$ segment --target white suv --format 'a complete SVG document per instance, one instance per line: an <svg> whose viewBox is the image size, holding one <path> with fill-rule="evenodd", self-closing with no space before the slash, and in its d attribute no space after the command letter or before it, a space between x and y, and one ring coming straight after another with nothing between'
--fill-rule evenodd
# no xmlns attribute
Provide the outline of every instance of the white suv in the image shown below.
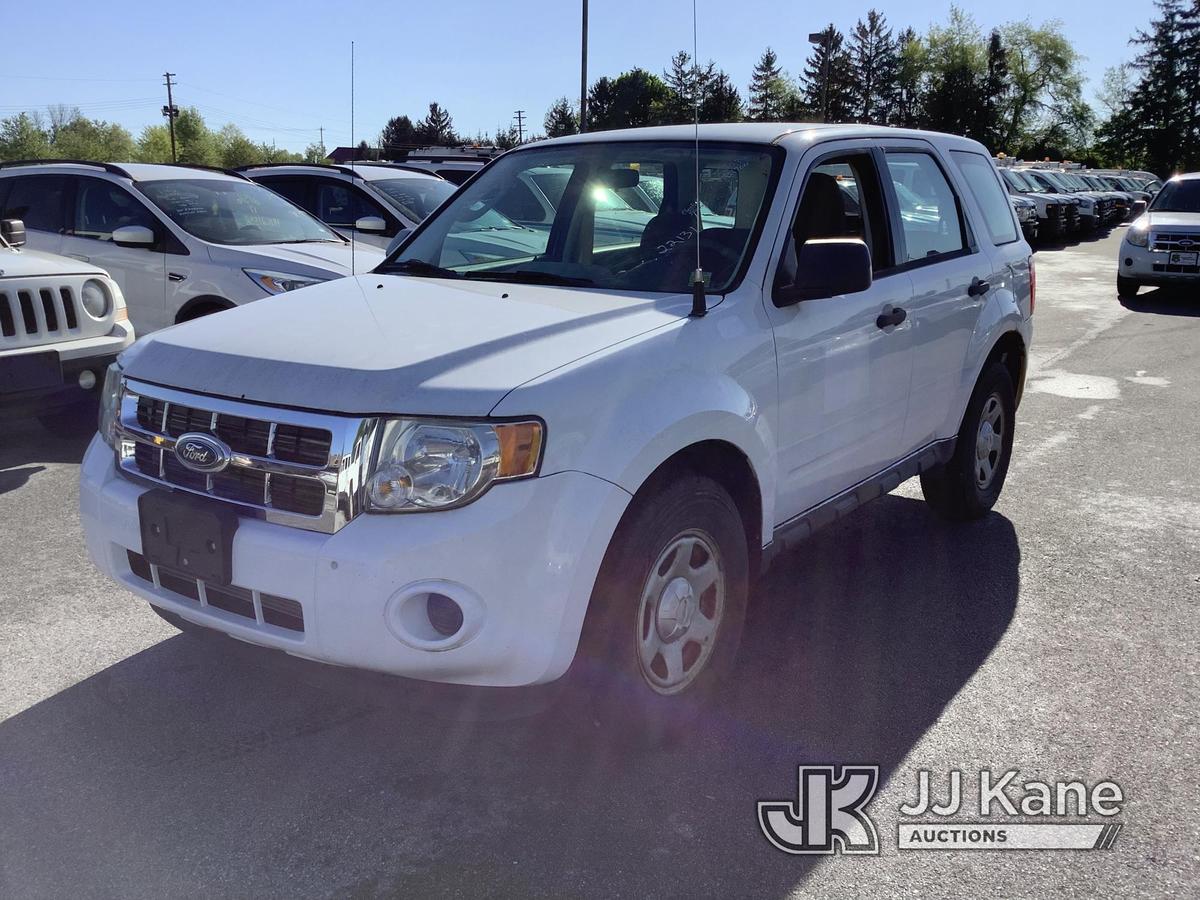
<svg viewBox="0 0 1200 900"><path fill-rule="evenodd" d="M755 575L771 556L916 474L934 510L958 521L987 515L1005 483L1032 328L1033 260L987 150L964 137L874 127L755 124L612 131L541 142L506 153L460 190L375 272L181 326L138 342L109 373L104 421L81 467L82 519L90 555L104 572L185 627L203 626L308 658L444 682L511 686L550 681L571 670L621 707L672 705L680 693L699 698L729 675ZM479 227L525 173L546 166L569 174L551 227L513 234ZM607 243L594 227L599 199L646 179L663 182L658 208L634 239Z"/></svg>
<svg viewBox="0 0 1200 900"><path fill-rule="evenodd" d="M30 247L102 266L121 287L139 334L266 297L373 268L383 257L378 247L352 245L315 218L264 187L234 173L189 166L72 162L0 163L0 209L5 217L24 219Z"/></svg>
<svg viewBox="0 0 1200 900"><path fill-rule="evenodd" d="M238 170L251 179L279 193L347 237L353 237L384 250L397 238L414 228L455 191L457 185L437 175L398 164L365 162L349 166L282 164L247 166Z"/></svg>
<svg viewBox="0 0 1200 900"><path fill-rule="evenodd" d="M100 268L71 259L26 249L23 223L12 219L0 221L0 421L34 416L56 434L85 434L95 420L95 399L106 369L135 338L119 286Z"/></svg>
<svg viewBox="0 0 1200 900"><path fill-rule="evenodd" d="M1151 202L1146 212L1129 225L1119 250L1117 288L1120 299L1133 299L1142 285L1176 286L1195 286L1200 280L1200 173L1190 173L1176 176L1167 181Z"/></svg>

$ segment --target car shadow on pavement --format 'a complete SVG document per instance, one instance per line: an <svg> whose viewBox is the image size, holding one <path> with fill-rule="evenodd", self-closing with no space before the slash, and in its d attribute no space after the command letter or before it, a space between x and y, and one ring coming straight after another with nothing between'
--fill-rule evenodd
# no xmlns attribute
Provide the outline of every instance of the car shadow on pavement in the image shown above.
<svg viewBox="0 0 1200 900"><path fill-rule="evenodd" d="M1200 297L1194 287L1158 287L1142 293L1131 299L1120 300L1122 306L1133 312L1175 316L1200 317Z"/></svg>
<svg viewBox="0 0 1200 900"><path fill-rule="evenodd" d="M82 460L92 435L67 438L51 434L35 422L0 422L0 479L6 471L31 463L77 463Z"/></svg>
<svg viewBox="0 0 1200 900"><path fill-rule="evenodd" d="M244 646L223 637L173 636L0 723L0 843L5 857L0 879L5 894L158 896L179 894L327 896L785 896L818 865L871 865L871 861L788 856L769 846L756 825L757 799L795 799L798 763L875 763L886 781L992 652L1012 621L1017 601L1020 552L1012 524L998 513L966 526L938 522L920 501L890 495L856 513L778 561L756 592L737 677L688 741L656 750L612 742L608 731L569 703L528 714L505 712L553 693L448 692L433 686L325 667Z"/></svg>

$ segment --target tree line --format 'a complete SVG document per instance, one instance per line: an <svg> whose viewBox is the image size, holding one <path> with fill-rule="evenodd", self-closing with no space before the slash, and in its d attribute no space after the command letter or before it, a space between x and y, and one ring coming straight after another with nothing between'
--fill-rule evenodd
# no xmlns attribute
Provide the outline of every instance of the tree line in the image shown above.
<svg viewBox="0 0 1200 900"><path fill-rule="evenodd" d="M167 124L146 126L136 139L122 125L84 117L78 108L52 105L44 114L37 112L22 113L0 120L0 160L49 159L74 159L118 162L127 161L161 163L172 162L170 134ZM196 108L181 108L175 120L176 151L178 162L229 168L263 162L321 161L327 156L321 144L310 144L303 153L288 152L266 143L252 141L236 125L228 124L214 131Z"/></svg>

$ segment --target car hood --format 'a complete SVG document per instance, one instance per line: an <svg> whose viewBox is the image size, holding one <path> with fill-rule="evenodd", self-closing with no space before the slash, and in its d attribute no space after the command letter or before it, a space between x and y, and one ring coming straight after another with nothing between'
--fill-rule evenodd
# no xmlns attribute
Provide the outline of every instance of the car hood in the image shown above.
<svg viewBox="0 0 1200 900"><path fill-rule="evenodd" d="M26 248L14 249L0 246L0 277L22 277L57 276L71 274L106 274L103 270L91 264L72 258Z"/></svg>
<svg viewBox="0 0 1200 900"><path fill-rule="evenodd" d="M214 262L264 269L276 269L289 274L318 275L337 277L367 272L382 262L385 255L381 248L358 241L352 246L347 242L322 242L287 244L237 245L210 245L210 254Z"/></svg>
<svg viewBox="0 0 1200 900"><path fill-rule="evenodd" d="M1179 227L1200 228L1200 213L1174 212L1165 212L1147 211L1139 221L1138 225L1143 223L1148 227Z"/></svg>
<svg viewBox="0 0 1200 900"><path fill-rule="evenodd" d="M689 295L643 294L369 274L321 284L188 322L148 335L123 354L122 362L127 376L165 386L262 403L362 415L380 413L483 417L516 386L616 343L685 318L692 304Z"/></svg>

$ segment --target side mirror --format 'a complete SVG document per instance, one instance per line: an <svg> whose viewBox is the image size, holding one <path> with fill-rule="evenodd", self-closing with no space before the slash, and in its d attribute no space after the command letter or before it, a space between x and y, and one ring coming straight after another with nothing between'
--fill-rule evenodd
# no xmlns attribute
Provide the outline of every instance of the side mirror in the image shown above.
<svg viewBox="0 0 1200 900"><path fill-rule="evenodd" d="M25 227L23 221L19 219L5 219L0 221L0 234L9 245L13 247L18 247L26 244L26 236Z"/></svg>
<svg viewBox="0 0 1200 900"><path fill-rule="evenodd" d="M112 233L112 242L121 247L149 249L155 244L155 236L153 231L148 227L136 225L127 225L116 228Z"/></svg>
<svg viewBox="0 0 1200 900"><path fill-rule="evenodd" d="M792 284L778 285L772 294L776 306L783 307L805 301L861 292L867 290L872 284L872 263L869 249L861 239L810 239L801 247L797 261L797 273Z"/></svg>
<svg viewBox="0 0 1200 900"><path fill-rule="evenodd" d="M381 233L386 230L386 223L383 218L375 216L367 216L357 219L354 226L356 230L366 232Z"/></svg>

